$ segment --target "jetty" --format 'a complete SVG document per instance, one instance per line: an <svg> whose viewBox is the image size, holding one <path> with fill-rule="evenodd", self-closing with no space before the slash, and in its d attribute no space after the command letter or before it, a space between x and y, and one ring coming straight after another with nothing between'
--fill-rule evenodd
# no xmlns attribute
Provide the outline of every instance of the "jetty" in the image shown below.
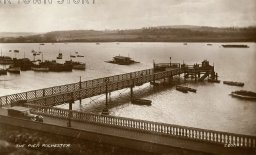
<svg viewBox="0 0 256 155"><path fill-rule="evenodd" d="M216 78L215 68L206 61L199 65L189 65L177 63L162 63L158 64L154 63L154 68L143 70L85 81L58 86L41 89L4 96L0 97L0 123L37 130L44 132L56 133L70 137L95 141L143 151L164 154L172 152L173 148L178 148L182 150L189 150L217 155L221 154L226 155L232 154L237 155L251 154L255 152L256 146L256 137L251 135L244 135L212 130L195 128L184 126L127 118L108 115L109 96L111 92L126 88L130 88L130 100L134 99L133 88L146 83L153 83L158 80L167 80L170 84L175 76L179 76L193 75L195 80L199 82L206 78L212 79ZM75 101L80 101L83 99L99 95L106 94L105 106L103 115L76 111L71 108ZM6 108L17 105L31 108L30 112L33 114L43 116L43 122L33 121L26 119L13 117L8 115ZM69 109L64 109L53 107L65 103L69 103Z"/></svg>

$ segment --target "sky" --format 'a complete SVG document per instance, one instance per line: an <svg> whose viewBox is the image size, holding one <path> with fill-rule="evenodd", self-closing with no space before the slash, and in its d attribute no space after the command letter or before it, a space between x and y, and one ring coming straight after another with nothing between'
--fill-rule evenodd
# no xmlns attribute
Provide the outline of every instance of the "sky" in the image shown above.
<svg viewBox="0 0 256 155"><path fill-rule="evenodd" d="M81 30L92 29L96 30L115 29L126 29L147 27L156 26L185 25L211 26L218 27L235 27L256 26L256 0L95 0L95 4L92 3L93 0L87 0L90 4L75 4L72 0L63 0L64 4L58 4L57 1L53 0L52 4L33 4L32 2L37 0L31 0L30 4L25 4L24 1L28 2L30 0L19 0L23 3L18 4L17 0L8 0L13 4L4 4L4 0L0 0L0 32L46 32L60 30ZM73 0L76 2L83 1L81 0ZM69 5L67 1L71 1Z"/></svg>

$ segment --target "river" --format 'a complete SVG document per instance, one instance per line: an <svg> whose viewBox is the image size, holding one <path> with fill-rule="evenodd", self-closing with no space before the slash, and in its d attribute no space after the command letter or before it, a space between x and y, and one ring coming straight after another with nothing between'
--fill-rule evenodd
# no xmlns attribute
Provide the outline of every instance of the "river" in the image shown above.
<svg viewBox="0 0 256 155"><path fill-rule="evenodd" d="M152 106L141 106L129 104L129 89L120 90L111 94L110 112L111 115L166 123L235 133L252 135L256 135L256 105L255 101L250 101L234 98L229 95L232 91L243 89L246 90L256 91L256 43L233 43L236 44L246 44L251 48L223 48L221 43L212 43L210 46L205 43L188 43L185 45L182 43L101 43L98 45L94 43L48 43L41 45L36 43L26 44L0 44L3 55L20 58L27 57L34 60L31 50L38 50L43 51L43 60L55 60L59 52L63 53L63 60L58 60L60 63L70 59L70 54L78 53L85 56L84 58L73 58L74 61L86 62L87 67L85 71L78 71L58 73L51 72L47 73L41 73L30 71L22 71L20 75L9 74L5 76L0 76L0 94L1 96L15 93L69 83L78 82L81 75L82 80L86 80L139 70L144 69L152 68L153 64L153 59L156 63L165 62L169 62L169 57L172 57L172 62L184 62L188 64L200 63L204 60L208 60L212 64L214 63L215 69L219 76L220 80L240 81L246 83L243 88L205 82L199 83L192 82L185 84L197 88L197 93L190 93L186 94L176 91L174 87L162 88L154 88L148 84L135 88L135 96L146 98L152 100ZM93 98L83 100L82 105L75 104L73 109L89 112L99 112L103 109L105 96L101 95ZM140 63L128 66L117 65L104 62L119 54L125 56L129 56ZM18 49L20 52L16 54L8 51ZM41 55L35 59L42 59ZM66 105L61 106L66 108Z"/></svg>

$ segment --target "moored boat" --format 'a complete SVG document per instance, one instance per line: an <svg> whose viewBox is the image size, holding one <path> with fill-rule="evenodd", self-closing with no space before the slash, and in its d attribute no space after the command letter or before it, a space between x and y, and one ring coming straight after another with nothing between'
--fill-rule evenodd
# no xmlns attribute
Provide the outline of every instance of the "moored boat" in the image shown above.
<svg viewBox="0 0 256 155"><path fill-rule="evenodd" d="M225 84L233 86L240 86L240 87L244 86L244 83L242 82L226 81L223 81L223 84Z"/></svg>
<svg viewBox="0 0 256 155"><path fill-rule="evenodd" d="M141 105L146 105L150 106L152 102L151 100L143 99L132 99L131 102L132 104Z"/></svg>
<svg viewBox="0 0 256 155"><path fill-rule="evenodd" d="M231 95L235 97L246 99L252 99L256 100L256 93L251 91L241 90L237 91L231 92Z"/></svg>
<svg viewBox="0 0 256 155"><path fill-rule="evenodd" d="M21 67L11 67L7 69L8 72L16 74L20 74L21 69L19 68Z"/></svg>
<svg viewBox="0 0 256 155"><path fill-rule="evenodd" d="M0 56L0 64L6 65L7 64L12 64L13 63L13 59L11 57L5 56Z"/></svg>
<svg viewBox="0 0 256 155"><path fill-rule="evenodd" d="M176 86L176 90L177 90L184 93L188 93L188 89L182 86Z"/></svg>
<svg viewBox="0 0 256 155"><path fill-rule="evenodd" d="M189 91L192 92L196 92L197 90L196 89L184 86L176 86L176 90L186 93Z"/></svg>
<svg viewBox="0 0 256 155"><path fill-rule="evenodd" d="M73 65L73 69L81 70L85 70L86 68L86 64L84 63L81 64Z"/></svg>
<svg viewBox="0 0 256 155"><path fill-rule="evenodd" d="M0 69L0 75L7 75L7 70L3 69Z"/></svg>
<svg viewBox="0 0 256 155"><path fill-rule="evenodd" d="M220 83L220 80L214 79L208 79L208 82L215 83Z"/></svg>
<svg viewBox="0 0 256 155"><path fill-rule="evenodd" d="M128 65L136 63L139 63L133 60L129 57L121 56L120 55L118 56L113 57L113 60L111 61L107 61L105 62L112 63L122 65Z"/></svg>
<svg viewBox="0 0 256 155"><path fill-rule="evenodd" d="M36 67L31 67L31 70L41 72L48 72L49 70L49 68L47 67L34 66Z"/></svg>

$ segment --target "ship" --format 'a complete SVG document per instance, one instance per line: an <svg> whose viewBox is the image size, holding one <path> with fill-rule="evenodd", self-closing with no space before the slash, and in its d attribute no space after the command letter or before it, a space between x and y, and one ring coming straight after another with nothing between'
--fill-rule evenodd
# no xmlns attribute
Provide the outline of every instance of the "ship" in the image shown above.
<svg viewBox="0 0 256 155"><path fill-rule="evenodd" d="M40 66L39 65L37 66L31 67L31 70L39 72L48 72L49 70L49 68L48 67Z"/></svg>
<svg viewBox="0 0 256 155"><path fill-rule="evenodd" d="M19 68L21 67L12 67L12 66L8 68L7 71L11 73L18 74L20 74L21 69Z"/></svg>
<svg viewBox="0 0 256 155"><path fill-rule="evenodd" d="M81 70L85 70L86 68L86 64L84 63L74 61L70 60L71 61L66 61L65 64L70 65L71 65L73 69Z"/></svg>
<svg viewBox="0 0 256 155"><path fill-rule="evenodd" d="M223 81L223 84L225 84L233 86L238 86L243 87L244 85L244 83L242 82L226 81Z"/></svg>
<svg viewBox="0 0 256 155"><path fill-rule="evenodd" d="M139 63L133 60L129 57L121 56L120 55L118 56L113 57L113 60L109 61L107 61L105 62L117 64L120 65L128 65L136 63Z"/></svg>
<svg viewBox="0 0 256 155"><path fill-rule="evenodd" d="M231 92L231 95L234 97L236 97L244 99L251 99L256 100L256 93L251 91L241 90L237 91Z"/></svg>
<svg viewBox="0 0 256 155"><path fill-rule="evenodd" d="M13 62L12 58L7 56L0 56L0 64L5 65L12 64Z"/></svg>
<svg viewBox="0 0 256 155"><path fill-rule="evenodd" d="M7 70L5 69L0 69L0 75L7 75Z"/></svg>

